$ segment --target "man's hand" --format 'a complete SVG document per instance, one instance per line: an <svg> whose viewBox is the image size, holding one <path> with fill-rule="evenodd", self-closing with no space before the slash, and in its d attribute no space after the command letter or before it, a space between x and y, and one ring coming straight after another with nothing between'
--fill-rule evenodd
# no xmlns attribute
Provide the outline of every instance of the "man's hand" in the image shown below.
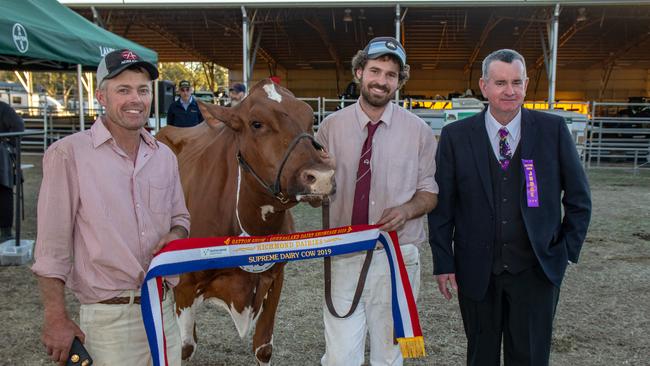
<svg viewBox="0 0 650 366"><path fill-rule="evenodd" d="M61 279L37 276L39 287L43 301L44 309L44 322L41 339L45 347L48 354L52 360L64 365L70 350L71 345L75 335L80 339L82 343L85 341L85 335L77 325L69 317L65 308L64 291L64 283Z"/></svg>
<svg viewBox="0 0 650 366"><path fill-rule="evenodd" d="M151 254L156 254L166 245L170 242L174 240L180 239L184 239L188 237L188 232L184 227L180 226L175 226L170 229L170 231L163 236L156 245L153 250Z"/></svg>
<svg viewBox="0 0 650 366"><path fill-rule="evenodd" d="M437 200L437 194L425 191L417 191L409 201L399 206L385 209L377 224L382 225L379 229L386 232L402 230L407 220L419 217L430 211L436 206Z"/></svg>
<svg viewBox="0 0 650 366"><path fill-rule="evenodd" d="M336 161L335 157L330 154L325 150L323 150L318 152L319 156L328 167L335 170L336 166Z"/></svg>
<svg viewBox="0 0 650 366"><path fill-rule="evenodd" d="M74 337L78 337L82 343L85 341L85 335L77 325L64 314L53 315L46 312L44 324L41 339L51 360L58 362L63 366L67 360Z"/></svg>
<svg viewBox="0 0 650 366"><path fill-rule="evenodd" d="M442 274L434 276L437 280L439 292L448 300L452 299L452 294L450 290L447 285L448 281L450 283L453 290L457 292L458 288L455 277L455 273L450 273L448 274Z"/></svg>
<svg viewBox="0 0 650 366"><path fill-rule="evenodd" d="M386 232L395 231L401 230L408 219L409 218L407 213L403 206L399 206L390 208L384 210L380 219L377 223L378 225L382 225L379 229Z"/></svg>

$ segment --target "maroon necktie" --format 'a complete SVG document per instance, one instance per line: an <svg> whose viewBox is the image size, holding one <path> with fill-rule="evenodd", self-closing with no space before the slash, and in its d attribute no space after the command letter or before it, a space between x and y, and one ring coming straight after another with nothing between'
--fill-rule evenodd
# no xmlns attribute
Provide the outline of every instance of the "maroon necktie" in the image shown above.
<svg viewBox="0 0 650 366"><path fill-rule="evenodd" d="M371 170L370 166L372 150L372 141L375 132L380 123L372 124L370 121L367 125L368 135L362 147L361 154L359 161L352 214L351 225L368 224L369 218L369 196L371 184Z"/></svg>

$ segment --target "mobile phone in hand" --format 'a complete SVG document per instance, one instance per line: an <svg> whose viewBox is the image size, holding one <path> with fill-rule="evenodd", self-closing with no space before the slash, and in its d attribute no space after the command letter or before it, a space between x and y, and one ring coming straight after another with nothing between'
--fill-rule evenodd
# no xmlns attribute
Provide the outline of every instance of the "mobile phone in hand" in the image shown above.
<svg viewBox="0 0 650 366"><path fill-rule="evenodd" d="M81 341L80 341L78 337L75 337L72 343L66 366L89 366L93 364L93 360Z"/></svg>

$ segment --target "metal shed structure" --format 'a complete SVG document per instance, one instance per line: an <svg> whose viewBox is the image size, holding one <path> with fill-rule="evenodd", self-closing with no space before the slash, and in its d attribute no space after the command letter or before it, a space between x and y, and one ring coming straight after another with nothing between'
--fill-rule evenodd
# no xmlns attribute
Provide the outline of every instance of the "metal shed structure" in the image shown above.
<svg viewBox="0 0 650 366"><path fill-rule="evenodd" d="M514 0L488 1L243 1L189 1L105 0L101 1L59 0L84 16L100 23L110 30L156 50L161 61L199 61L214 62L233 70L233 79L244 79L239 72L246 67L245 58L256 66L252 79L278 74L288 86L305 96L340 93L350 79L349 66L352 55L374 36L398 34L406 48L413 75L405 90L408 94L433 96L448 91L475 88L480 74L480 61L491 51L500 48L515 48L527 58L532 90L537 98L548 98L547 90L554 90L553 65L560 70L562 98L626 98L620 91L610 92L612 79L624 75L627 90L634 95L649 91L650 47L650 5L645 1ZM253 51L244 58L245 44ZM553 63L553 51L557 51L557 62Z"/></svg>

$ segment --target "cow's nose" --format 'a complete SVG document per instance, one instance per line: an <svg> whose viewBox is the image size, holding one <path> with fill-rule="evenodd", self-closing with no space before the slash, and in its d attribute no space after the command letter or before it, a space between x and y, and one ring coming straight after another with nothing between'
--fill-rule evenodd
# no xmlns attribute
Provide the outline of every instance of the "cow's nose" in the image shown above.
<svg viewBox="0 0 650 366"><path fill-rule="evenodd" d="M313 170L306 170L301 173L301 182L306 185L312 185L317 179L314 175L315 172L317 175L317 172Z"/></svg>
<svg viewBox="0 0 650 366"><path fill-rule="evenodd" d="M300 175L300 180L303 186L307 188L308 193L313 194L324 195L331 194L334 188L334 170L304 169Z"/></svg>

